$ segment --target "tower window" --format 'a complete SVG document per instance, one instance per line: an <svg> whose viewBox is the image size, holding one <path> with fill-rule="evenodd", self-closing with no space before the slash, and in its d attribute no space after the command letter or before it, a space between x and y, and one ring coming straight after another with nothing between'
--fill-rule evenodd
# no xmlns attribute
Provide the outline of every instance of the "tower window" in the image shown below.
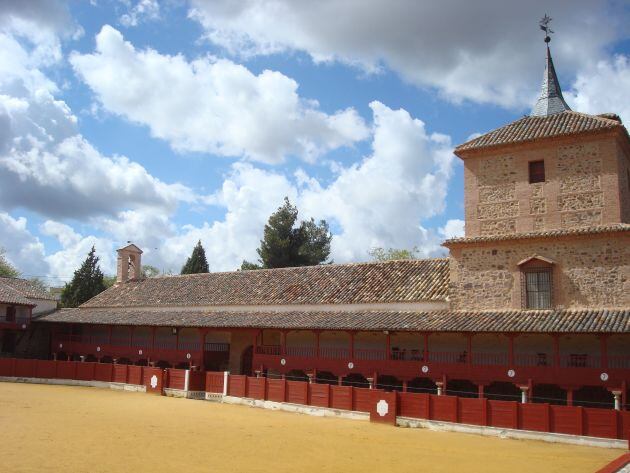
<svg viewBox="0 0 630 473"><path fill-rule="evenodd" d="M523 275L524 279L525 305L527 309L547 309L552 307L552 273L551 268L538 268L524 271Z"/></svg>
<svg viewBox="0 0 630 473"><path fill-rule="evenodd" d="M544 161L535 161L529 162L529 183L545 182L545 174Z"/></svg>

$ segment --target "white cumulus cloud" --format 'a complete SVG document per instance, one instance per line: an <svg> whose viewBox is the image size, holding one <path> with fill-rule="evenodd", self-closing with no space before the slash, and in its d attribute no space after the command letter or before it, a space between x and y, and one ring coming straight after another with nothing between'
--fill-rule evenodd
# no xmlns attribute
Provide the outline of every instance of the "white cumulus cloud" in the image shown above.
<svg viewBox="0 0 630 473"><path fill-rule="evenodd" d="M96 94L104 109L149 127L154 136L168 141L175 150L212 153L225 156L244 157L257 161L276 163L292 155L311 161L327 151L352 144L367 137L368 129L356 111L351 108L328 114L321 111L316 102L299 97L297 82L281 73L268 70L256 75L243 66L224 59L202 58L190 61L180 55L172 56L161 54L153 49L139 50L125 40L120 32L106 24L96 37L96 51L92 54L73 54L70 60L75 70Z"/></svg>

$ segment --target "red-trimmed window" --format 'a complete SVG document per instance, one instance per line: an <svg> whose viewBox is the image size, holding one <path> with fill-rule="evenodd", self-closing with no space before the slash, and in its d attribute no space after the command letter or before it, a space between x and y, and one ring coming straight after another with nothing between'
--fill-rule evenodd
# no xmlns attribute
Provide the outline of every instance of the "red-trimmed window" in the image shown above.
<svg viewBox="0 0 630 473"><path fill-rule="evenodd" d="M545 172L544 161L535 161L529 162L529 183L532 184L534 183L545 182Z"/></svg>

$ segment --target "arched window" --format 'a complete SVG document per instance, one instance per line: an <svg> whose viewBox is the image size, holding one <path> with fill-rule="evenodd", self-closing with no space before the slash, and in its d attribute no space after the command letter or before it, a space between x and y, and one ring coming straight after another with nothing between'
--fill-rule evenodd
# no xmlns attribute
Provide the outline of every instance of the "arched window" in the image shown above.
<svg viewBox="0 0 630 473"><path fill-rule="evenodd" d="M517 263L521 270L521 289L522 307L528 309L549 309L553 307L553 261L539 256L533 256Z"/></svg>

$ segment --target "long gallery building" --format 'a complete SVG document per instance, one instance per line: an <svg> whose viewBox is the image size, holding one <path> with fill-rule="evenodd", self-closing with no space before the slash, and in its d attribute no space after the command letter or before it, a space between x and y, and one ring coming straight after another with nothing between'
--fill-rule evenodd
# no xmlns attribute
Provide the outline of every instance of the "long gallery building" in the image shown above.
<svg viewBox="0 0 630 473"><path fill-rule="evenodd" d="M570 110L563 98L548 47L542 92L530 115L458 146L454 152L465 164L465 237L448 240L443 244L449 251L449 258L230 272L141 279L141 249L132 244L118 251L118 283L76 309L65 309L43 315L28 316L1 324L5 331L30 332L29 339L43 340L42 356L161 366L184 366L242 374L309 378L316 382L379 386L383 388L565 404L628 408L630 373L630 138L619 117L613 114L590 115Z"/></svg>

